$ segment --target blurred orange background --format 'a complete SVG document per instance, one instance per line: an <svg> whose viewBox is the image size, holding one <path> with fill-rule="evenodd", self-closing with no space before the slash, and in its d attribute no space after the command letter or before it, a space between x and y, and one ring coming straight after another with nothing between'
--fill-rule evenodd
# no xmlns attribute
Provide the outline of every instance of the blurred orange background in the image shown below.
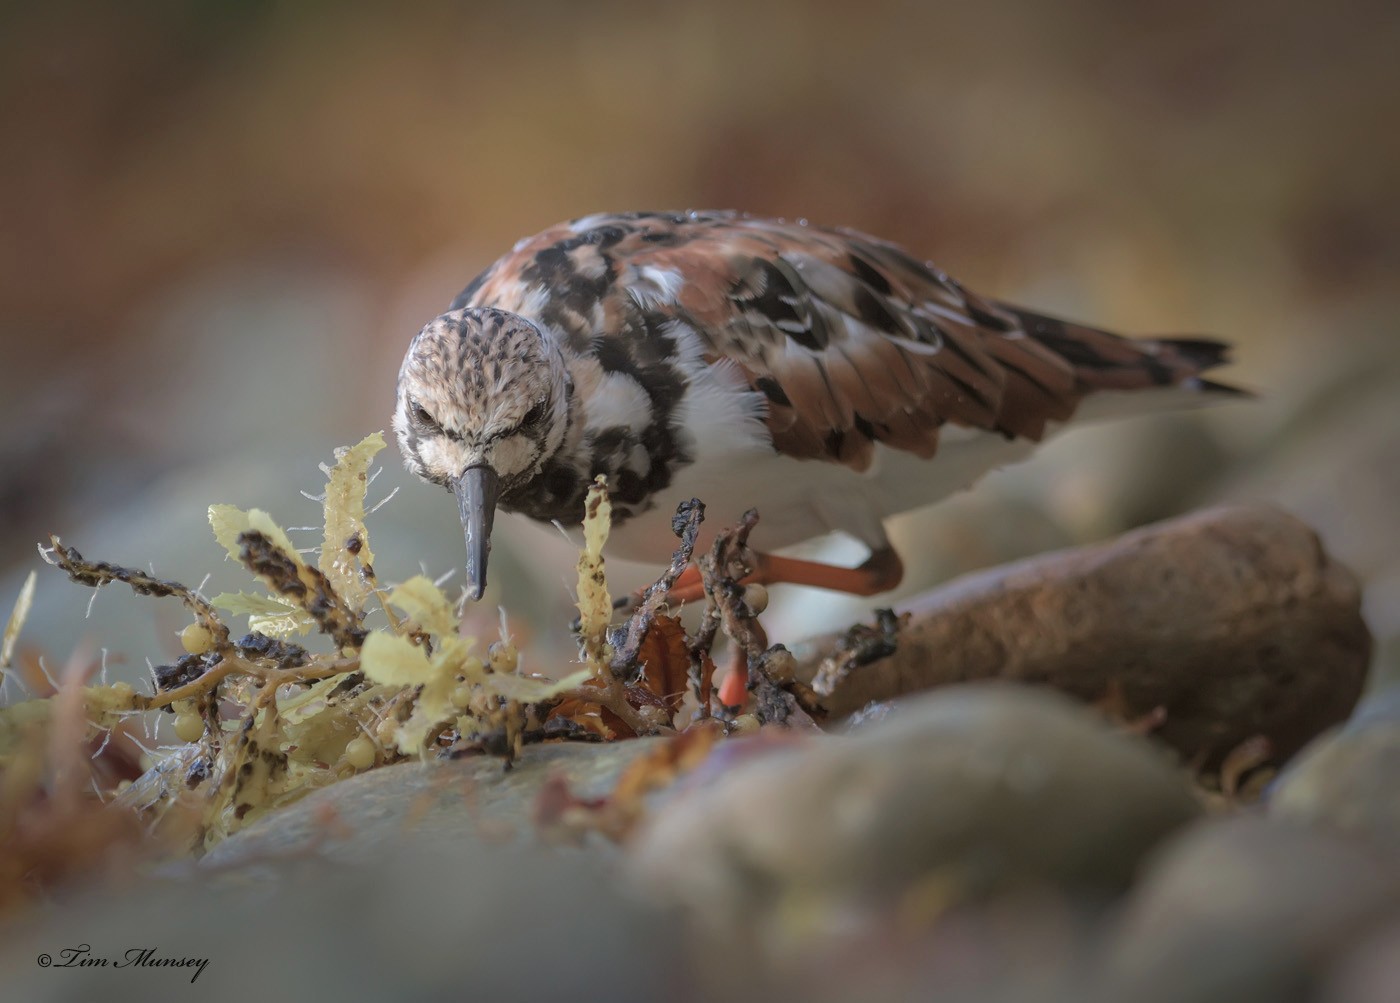
<svg viewBox="0 0 1400 1003"><path fill-rule="evenodd" d="M1068 435L1021 472L997 476L938 516L913 517L895 531L922 566L910 589L973 566L1098 536L1222 497L1273 498L1307 518L1368 583L1367 615L1382 640L1400 638L1400 346L1394 329L1400 309L1400 9L1393 3L1267 4L1071 2L686 4L554 3L210 3L7 5L0 17L0 336L3 340L0 508L3 608L50 531L95 557L142 565L196 583L211 569L241 585L206 534L204 507L216 500L268 508L285 524L315 524L316 462L388 423L397 366L408 339L476 273L519 238L558 220L606 209L715 207L853 226L901 242L981 292L1128 332L1205 332L1236 342L1238 364L1221 377L1260 391L1258 403ZM171 652L182 612L106 595L83 623L88 594L47 571L26 640L61 658L85 634L139 662ZM386 577L452 568L462 544L449 498L402 477L392 446L372 499L403 481L404 490L370 523ZM496 567L506 605L547 595L536 629L564 651L570 553L510 526ZM796 631L826 601L810 598L787 611Z"/></svg>

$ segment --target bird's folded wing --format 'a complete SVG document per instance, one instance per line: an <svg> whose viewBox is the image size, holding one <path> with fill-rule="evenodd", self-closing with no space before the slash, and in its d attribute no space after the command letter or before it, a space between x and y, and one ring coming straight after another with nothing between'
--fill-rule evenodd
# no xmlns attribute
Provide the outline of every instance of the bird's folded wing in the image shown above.
<svg viewBox="0 0 1400 1003"><path fill-rule="evenodd" d="M1072 364L1017 331L1015 317L978 299L893 246L860 234L764 221L737 219L699 231L694 239L672 246L641 249L629 257L633 268L705 276L705 280L680 283L670 309L699 332L712 356L735 362L768 400L767 420L777 449L798 457L828 459L860 469L869 464L876 441L926 457L934 455L942 425L950 424L1039 439L1048 420L1067 420L1083 392Z"/></svg>
<svg viewBox="0 0 1400 1003"><path fill-rule="evenodd" d="M1223 358L1223 347L1213 342L1134 341L982 299L890 243L857 232L721 213L599 215L559 225L523 242L468 287L453 305L496 305L538 317L586 352L600 339L631 329L644 339L678 321L695 331L710 361L729 360L767 400L766 420L778 450L797 457L829 460L862 469L870 463L876 442L927 457L935 454L941 428L948 424L1039 440L1049 423L1069 420L1082 397L1095 389L1126 389L1174 383ZM1190 346L1210 348L1214 360L1193 356Z"/></svg>

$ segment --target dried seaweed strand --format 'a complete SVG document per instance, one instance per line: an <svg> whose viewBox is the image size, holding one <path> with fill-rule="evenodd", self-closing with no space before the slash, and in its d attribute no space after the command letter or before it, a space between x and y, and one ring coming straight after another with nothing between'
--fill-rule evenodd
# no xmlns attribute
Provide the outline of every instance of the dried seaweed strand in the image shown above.
<svg viewBox="0 0 1400 1003"><path fill-rule="evenodd" d="M345 545L346 552L355 560L360 577L383 611L392 631L399 635L405 635L407 622L392 610L387 594L379 582L373 565L362 560L363 538L357 534L349 539Z"/></svg>
<svg viewBox="0 0 1400 1003"><path fill-rule="evenodd" d="M703 719L711 716L711 698L713 694L713 662L710 655L721 625L721 616L717 605L707 592L707 600L697 631L688 646L690 659L689 682L699 704L698 716Z"/></svg>
<svg viewBox="0 0 1400 1003"><path fill-rule="evenodd" d="M672 529L679 541L668 567L656 581L645 589L637 606L622 629L622 642L616 646L611 664L615 673L628 674L635 669L635 664L643 642L674 584L691 562L700 526L704 518L705 505L696 498L680 504L672 521Z"/></svg>
<svg viewBox="0 0 1400 1003"><path fill-rule="evenodd" d="M600 705L614 713L637 735L653 733L666 725L666 720L655 720L653 712L638 710L629 700L628 688L613 668L607 628L613 606L608 598L603 547L609 534L610 508L605 480L600 476L590 488L586 500L584 526L585 546L578 563L578 597L580 642L584 659L593 672L592 684L563 693L562 697Z"/></svg>
<svg viewBox="0 0 1400 1003"><path fill-rule="evenodd" d="M774 673L774 666L791 663L791 657L782 646L769 647L766 633L745 600L743 580L751 574L758 563L748 545L748 538L760 519L757 510L751 509L744 513L739 523L718 533L709 553L700 559L698 566L707 599L707 618L712 608L722 630L743 653L755 698L755 713L761 722L778 724L805 719L821 710L813 694L796 682L790 673Z"/></svg>
<svg viewBox="0 0 1400 1003"><path fill-rule="evenodd" d="M76 549L62 545L57 536L50 535L50 549L39 548L41 555L47 563L62 568L73 582L95 589L115 581L123 582L139 595L147 595L159 597L175 596L193 613L197 620L210 634L215 650L226 650L229 646L229 630L220 620L211 604L195 592L179 582L159 578L148 572L124 567L106 562L87 561Z"/></svg>
<svg viewBox="0 0 1400 1003"><path fill-rule="evenodd" d="M812 681L812 688L816 694L830 695L850 674L867 665L897 652L899 631L908 623L909 613L897 614L890 608L877 608L875 612L876 622L872 625L857 622L841 638L835 651L823 660Z"/></svg>
<svg viewBox="0 0 1400 1003"><path fill-rule="evenodd" d="M160 692L148 697L138 694L133 698L139 710L157 710L181 700L195 699L211 691L228 676L238 674L250 676L275 689L282 686L312 682L357 670L359 666L358 657L351 657L312 667L299 667L292 669L281 669L266 667L237 655L226 656L217 664L193 681L174 689Z"/></svg>
<svg viewBox="0 0 1400 1003"><path fill-rule="evenodd" d="M1253 772L1270 764L1274 757L1273 743L1265 735L1255 735L1236 746L1226 754L1219 767L1219 784L1222 795L1235 802L1242 798L1246 783Z"/></svg>
<svg viewBox="0 0 1400 1003"><path fill-rule="evenodd" d="M32 607L38 575L32 570L25 579L3 632L3 639L0 639L0 677L4 676L3 671L11 666L15 647L22 627Z"/></svg>
<svg viewBox="0 0 1400 1003"><path fill-rule="evenodd" d="M724 529L717 534L710 551L699 560L698 565L707 597L717 607L725 634L744 651L748 667L752 671L757 665L766 647L766 638L754 615L743 601L743 579L751 574L756 564L747 545L747 539L759 520L757 509L748 509L735 526Z"/></svg>
<svg viewBox="0 0 1400 1003"><path fill-rule="evenodd" d="M574 699L600 705L615 714L637 735L655 734L668 726L664 709L645 705L645 709L635 708L628 698L632 689L605 667L603 674L595 677L601 685L579 687L562 693L559 697L560 701Z"/></svg>
<svg viewBox="0 0 1400 1003"><path fill-rule="evenodd" d="M342 650L360 648L368 632L360 625L360 616L344 602L323 572L315 567L299 563L286 553L267 535L257 530L248 530L238 534L239 558L248 570L266 582L272 590L296 604L315 620L321 631L331 637Z"/></svg>

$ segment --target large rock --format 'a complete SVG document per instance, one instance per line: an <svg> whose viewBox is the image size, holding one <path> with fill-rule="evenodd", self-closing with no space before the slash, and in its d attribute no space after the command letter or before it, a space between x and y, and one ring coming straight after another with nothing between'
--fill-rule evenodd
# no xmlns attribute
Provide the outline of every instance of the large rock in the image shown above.
<svg viewBox="0 0 1400 1003"><path fill-rule="evenodd" d="M1269 801L1270 812L1279 817L1323 824L1366 837L1395 852L1400 852L1400 798L1397 794L1397 781L1400 777L1400 686L1393 686L1367 699L1345 726L1309 745L1275 783Z"/></svg>
<svg viewBox="0 0 1400 1003"><path fill-rule="evenodd" d="M1334 961L1391 917L1400 916L1400 861L1364 843L1337 834L1253 816L1238 816L1195 826L1163 848L1132 897L1106 965L1105 999L1130 999L1137 1003L1287 1003L1314 999L1313 989Z"/></svg>
<svg viewBox="0 0 1400 1003"><path fill-rule="evenodd" d="M655 748L657 739L604 745L573 743L527 746L509 771L498 758L481 756L388 766L334 784L261 819L220 844L198 864L172 864L118 889L107 888L26 917L22 929L11 929L0 952L7 998L41 1001L100 998L115 1001L161 999L192 992L209 1001L245 1001L251 997L336 999L561 998L596 992L613 999L687 998L691 977L677 926L624 888L606 858L594 853L563 852L536 839L532 816L540 789L551 777L562 776L581 798L607 795L626 765ZM194 958L208 961L191 988L196 969L117 964L143 948L154 948L156 959ZM65 950L82 946L107 966L61 968Z"/></svg>
<svg viewBox="0 0 1400 1003"><path fill-rule="evenodd" d="M209 1003L241 1003L261 999L387 1000L607 998L612 1001L693 998L683 944L675 923L625 892L596 856L492 845L463 829L452 843L402 834L363 865L303 857L261 861L257 880L244 880L246 868L159 881L146 874L134 886L60 903L8 929L0 953L5 999L35 1003L100 999L112 1003L194 998ZM204 969L124 964L144 948L154 949L152 960L205 959ZM109 966L62 968L66 951L83 946Z"/></svg>
<svg viewBox="0 0 1400 1003"><path fill-rule="evenodd" d="M1400 915L1385 927L1364 937L1328 974L1320 996L1322 1003L1393 1003L1400 998Z"/></svg>
<svg viewBox="0 0 1400 1003"><path fill-rule="evenodd" d="M1279 758L1285 758L1325 728L1346 718L1362 692L1371 651L1371 637L1360 615L1360 589L1352 573L1328 557L1312 530L1291 516L1268 506L1246 505L1211 509L1124 535L1105 544L1050 554L956 580L909 604L910 624L898 633L894 653L838 674L822 664L840 642L835 634L803 647L803 675L814 680L832 714L846 715L872 701L967 680L1000 679L1047 684L1087 701L1108 700L1129 717L1165 709L1165 720L1154 733L1193 761L1212 764L1250 737L1266 735Z"/></svg>
<svg viewBox="0 0 1400 1003"><path fill-rule="evenodd" d="M1233 499L1269 498L1306 521L1326 541L1329 551L1354 571L1366 587L1364 613L1379 643L1375 670L1380 681L1400 684L1400 534L1394 531L1400 488L1400 341L1382 333L1387 325L1362 320L1359 327L1372 329L1376 336L1348 336L1345 351L1314 350L1306 354L1306 374L1294 371L1276 402L1273 386L1261 407L1272 416L1270 436L1256 445L1212 494Z"/></svg>
<svg viewBox="0 0 1400 1003"><path fill-rule="evenodd" d="M597 798L610 792L623 768L655 747L661 739L639 739L607 744L561 743L527 746L509 770L499 758L477 755L449 761L411 762L383 767L332 785L268 815L223 841L205 858L205 864L218 867L292 856L316 855L338 860L367 861L410 836L423 845L453 845L468 836L483 836L492 841L535 841L532 813L541 787L553 777L562 777L580 798Z"/></svg>
<svg viewBox="0 0 1400 1003"><path fill-rule="evenodd" d="M990 685L957 688L898 704L891 715L850 735L824 736L739 764L709 785L677 797L657 814L633 846L635 869L644 882L720 923L770 920L801 903L809 915L835 917L869 905L878 910L925 895L963 902L1001 889L1049 886L1098 894L1123 888L1144 852L1198 810L1184 779L1150 743L1112 730L1097 715L1052 692Z"/></svg>

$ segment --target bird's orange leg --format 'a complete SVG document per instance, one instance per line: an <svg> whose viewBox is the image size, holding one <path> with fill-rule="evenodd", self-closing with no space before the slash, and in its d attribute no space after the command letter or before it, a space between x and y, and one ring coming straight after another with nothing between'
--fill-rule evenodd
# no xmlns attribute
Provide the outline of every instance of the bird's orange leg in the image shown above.
<svg viewBox="0 0 1400 1003"><path fill-rule="evenodd" d="M855 568L845 568L817 562L757 553L753 572L742 580L742 584L798 584L864 596L875 595L896 588L903 576L903 563L893 548L887 547L874 552L866 562ZM737 651L729 672L722 682L719 692L720 701L728 706L742 706L747 699L747 670L744 652ZM673 604L699 600L704 594L698 569L692 564L677 580L666 598Z"/></svg>
<svg viewBox="0 0 1400 1003"><path fill-rule="evenodd" d="M864 563L855 568L847 568L813 561L756 553L754 570L742 579L740 584L796 584L863 596L873 596L897 587L903 577L904 567L894 548L886 547L872 553ZM746 700L747 671L744 652L738 651L720 689L719 698L728 706L742 705ZM698 567L692 563L678 577L667 595L667 604L675 606L704 599L704 589ZM634 596L629 598L634 606L639 597Z"/></svg>
<svg viewBox="0 0 1400 1003"><path fill-rule="evenodd" d="M747 654L742 645L734 644L729 668L716 692L720 703L727 707L736 707L742 710L748 699L747 687L748 681ZM756 619L752 625L760 649L766 649L768 645L766 632Z"/></svg>
<svg viewBox="0 0 1400 1003"><path fill-rule="evenodd" d="M846 568L818 562L766 554L755 554L755 569L739 584L797 584L863 596L872 596L898 587L904 572L902 561L892 547L886 547L872 553L869 559L856 568ZM692 564L681 575L668 593L667 600L670 605L697 601L705 596L698 569Z"/></svg>

